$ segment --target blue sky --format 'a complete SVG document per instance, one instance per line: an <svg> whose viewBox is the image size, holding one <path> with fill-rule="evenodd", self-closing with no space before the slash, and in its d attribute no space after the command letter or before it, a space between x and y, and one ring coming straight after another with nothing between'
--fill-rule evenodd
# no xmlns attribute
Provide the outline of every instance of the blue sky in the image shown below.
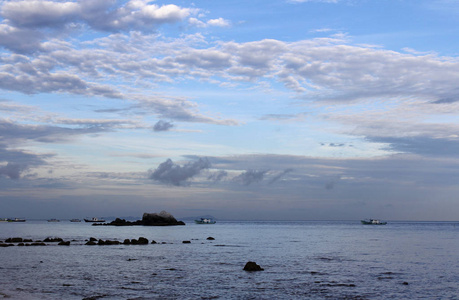
<svg viewBox="0 0 459 300"><path fill-rule="evenodd" d="M431 1L339 1L115 1L109 0L37 1L0 1L0 210L5 217L48 218L68 218L92 216L139 216L144 212L168 211L179 217L209 214L221 219L312 220L321 219L356 220L369 217L393 220L456 220L459 212L459 121L458 1Z"/></svg>

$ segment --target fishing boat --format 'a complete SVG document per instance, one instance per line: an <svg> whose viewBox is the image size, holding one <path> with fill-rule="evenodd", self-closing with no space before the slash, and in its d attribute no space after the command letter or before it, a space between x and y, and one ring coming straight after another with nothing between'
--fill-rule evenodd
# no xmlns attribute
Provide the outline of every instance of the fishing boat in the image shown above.
<svg viewBox="0 0 459 300"><path fill-rule="evenodd" d="M71 219L70 222L81 222L81 220L79 219Z"/></svg>
<svg viewBox="0 0 459 300"><path fill-rule="evenodd" d="M361 220L361 223L364 225L385 225L388 223L386 222L381 222L380 220L374 219L364 219L366 220Z"/></svg>
<svg viewBox="0 0 459 300"><path fill-rule="evenodd" d="M6 221L11 222L24 222L27 220L19 218L15 218L13 219L9 219Z"/></svg>
<svg viewBox="0 0 459 300"><path fill-rule="evenodd" d="M198 224L215 224L216 222L215 220L207 218L202 218L199 220L195 220L195 223Z"/></svg>
<svg viewBox="0 0 459 300"><path fill-rule="evenodd" d="M96 217L94 217L90 219L86 219L85 217L84 221L87 222L107 222L103 219L100 219Z"/></svg>
<svg viewBox="0 0 459 300"><path fill-rule="evenodd" d="M49 219L46 221L51 222L60 222L60 220L56 219L52 218L54 219Z"/></svg>

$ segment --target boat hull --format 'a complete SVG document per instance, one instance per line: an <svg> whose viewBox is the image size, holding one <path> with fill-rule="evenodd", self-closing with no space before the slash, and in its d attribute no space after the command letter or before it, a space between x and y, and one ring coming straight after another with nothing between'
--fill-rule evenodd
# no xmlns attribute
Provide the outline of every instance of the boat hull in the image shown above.
<svg viewBox="0 0 459 300"><path fill-rule="evenodd" d="M84 219L85 222L89 222L93 223L100 222L106 222L105 220L101 219L94 218L92 219Z"/></svg>
<svg viewBox="0 0 459 300"><path fill-rule="evenodd" d="M388 223L386 222L382 222L378 220L361 220L361 223L364 225L385 225Z"/></svg>

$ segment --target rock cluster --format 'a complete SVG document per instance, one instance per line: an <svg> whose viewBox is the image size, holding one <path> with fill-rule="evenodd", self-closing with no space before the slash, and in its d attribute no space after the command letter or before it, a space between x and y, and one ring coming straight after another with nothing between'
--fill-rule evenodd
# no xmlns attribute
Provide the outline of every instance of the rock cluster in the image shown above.
<svg viewBox="0 0 459 300"><path fill-rule="evenodd" d="M163 211L159 213L144 213L142 219L143 220L131 221L127 221L124 219L117 218L113 221L109 223L94 223L93 226L133 226L137 225L150 226L166 226L185 225L184 221L177 221L175 217L173 217L169 212Z"/></svg>
<svg viewBox="0 0 459 300"><path fill-rule="evenodd" d="M115 240L104 240L100 239L98 240L94 238L90 238L90 240L86 242L85 246L86 245L118 245L122 244L127 245L144 245L149 243L149 240L143 237L139 237L138 239L126 239L122 242ZM157 243L154 241L152 241L152 244Z"/></svg>
<svg viewBox="0 0 459 300"><path fill-rule="evenodd" d="M20 237L14 237L12 238L7 238L4 243L0 240L0 247L8 247L15 246L16 243L18 247L19 246L44 246L48 245L45 243L58 243L58 245L70 245L70 241L67 241L67 242L60 238L51 238L49 237L42 241L40 240L35 241L35 242L31 239L24 239Z"/></svg>

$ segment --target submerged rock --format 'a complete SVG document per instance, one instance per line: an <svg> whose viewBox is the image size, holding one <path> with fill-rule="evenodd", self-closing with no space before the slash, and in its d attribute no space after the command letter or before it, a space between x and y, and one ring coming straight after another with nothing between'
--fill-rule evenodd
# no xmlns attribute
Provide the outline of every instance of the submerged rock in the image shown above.
<svg viewBox="0 0 459 300"><path fill-rule="evenodd" d="M43 241L46 242L56 242L60 243L58 242L63 242L63 239L61 238L56 237L54 238L48 237Z"/></svg>
<svg viewBox="0 0 459 300"><path fill-rule="evenodd" d="M257 264L254 262L250 261L248 262L247 262L244 268L243 269L243 270L248 271L263 271L264 269L262 268Z"/></svg>
<svg viewBox="0 0 459 300"><path fill-rule="evenodd" d="M70 246L70 241L62 241L58 243L58 245L65 246Z"/></svg>

